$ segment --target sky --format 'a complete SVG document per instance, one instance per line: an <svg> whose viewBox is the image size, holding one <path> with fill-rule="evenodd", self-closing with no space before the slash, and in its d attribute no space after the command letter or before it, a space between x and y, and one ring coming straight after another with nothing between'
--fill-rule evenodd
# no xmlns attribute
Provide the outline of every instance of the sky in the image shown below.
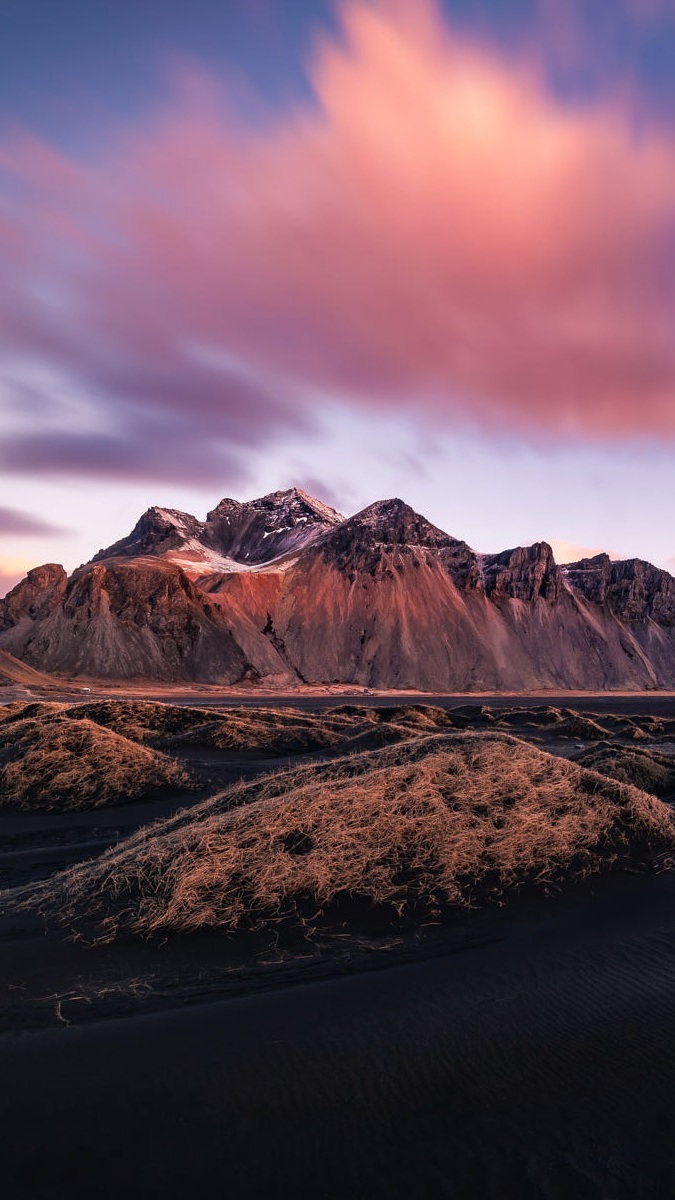
<svg viewBox="0 0 675 1200"><path fill-rule="evenodd" d="M447 531L485 552L547 539L561 562L604 550L617 557L643 557L675 572L675 0L190 0L0 0L0 596L35 564L56 560L71 569L123 535L152 503L203 515L226 495L245 500L295 483L348 514L377 499L399 496Z"/></svg>

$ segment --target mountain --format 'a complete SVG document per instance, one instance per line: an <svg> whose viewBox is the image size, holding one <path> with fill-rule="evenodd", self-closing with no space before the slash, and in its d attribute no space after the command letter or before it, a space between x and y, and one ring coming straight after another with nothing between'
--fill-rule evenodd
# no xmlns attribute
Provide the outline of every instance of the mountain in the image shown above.
<svg viewBox="0 0 675 1200"><path fill-rule="evenodd" d="M64 675L109 678L233 682L244 679L276 676L285 680L290 674L274 649L244 616L234 624L220 605L213 603L175 562L151 557L116 558L89 563L75 571L60 592L46 590L41 604L32 603L37 615L12 621L22 583L0 604L0 646L25 662Z"/></svg>
<svg viewBox="0 0 675 1200"><path fill-rule="evenodd" d="M46 564L30 570L24 579L17 584L0 603L0 633L15 628L29 628L33 623L37 623L59 604L63 597L67 587L68 578L65 569L59 564Z"/></svg>
<svg viewBox="0 0 675 1200"><path fill-rule="evenodd" d="M595 604L603 605L618 616L636 622L653 620L662 626L672 626L675 622L675 580L669 573L642 560L611 561L605 553L592 558L565 565L562 569L569 584Z"/></svg>
<svg viewBox="0 0 675 1200"><path fill-rule="evenodd" d="M288 554L295 554L315 541L323 532L343 523L344 518L333 509L308 495L300 489L292 488L286 491L279 491L247 503L224 498L207 516L204 528L205 543L240 564L255 565L269 563Z"/></svg>
<svg viewBox="0 0 675 1200"><path fill-rule="evenodd" d="M191 552L199 553L207 549L201 540L205 523L190 515L173 509L155 507L150 508L143 514L130 534L106 549L102 549L93 557L92 562L104 561L116 557L126 558L152 556L172 558L182 556L189 557Z"/></svg>
<svg viewBox="0 0 675 1200"><path fill-rule="evenodd" d="M33 570L0 604L0 646L34 667L68 675L227 683L262 680L282 686L333 682L373 687L453 691L675 687L675 578L640 560L613 563L606 554L561 567L545 541L495 554L478 554L465 542L439 529L399 499L379 501L348 519L296 488L244 503L225 498L202 521L173 509L149 508L128 536L101 552L69 577L55 564Z"/></svg>
<svg viewBox="0 0 675 1200"><path fill-rule="evenodd" d="M328 529L343 522L344 518L334 510L296 487L284 491L279 491L246 503L227 498L222 500L203 522L191 515L173 509L153 507L145 512L129 535L94 556L93 562L119 557L151 556L164 558L177 563L187 574L197 577L206 573L234 571L261 565L302 549Z"/></svg>
<svg viewBox="0 0 675 1200"><path fill-rule="evenodd" d="M47 675L37 671L4 651L0 650L0 688L6 688L16 684L25 687L34 687L42 689L54 687L55 681Z"/></svg>

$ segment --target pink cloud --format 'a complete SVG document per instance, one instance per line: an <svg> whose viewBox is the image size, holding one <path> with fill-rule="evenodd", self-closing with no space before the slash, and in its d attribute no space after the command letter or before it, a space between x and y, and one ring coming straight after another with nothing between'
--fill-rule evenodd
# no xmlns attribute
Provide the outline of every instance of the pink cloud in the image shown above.
<svg viewBox="0 0 675 1200"><path fill-rule="evenodd" d="M310 415L325 393L356 405L410 408L434 421L470 420L487 427L598 437L675 433L675 355L671 325L675 236L675 137L659 128L637 132L621 103L569 108L550 94L532 60L505 60L445 28L431 6L344 4L342 38L323 37L310 67L316 100L252 128L237 123L224 90L198 71L172 102L102 148L96 162L78 163L20 132L0 147L0 177L6 184L0 211L0 247L9 265L0 289L0 318L5 360L40 356L80 382L132 442L140 427L137 415L187 414L199 435L247 445ZM21 463L31 458L24 438Z"/></svg>

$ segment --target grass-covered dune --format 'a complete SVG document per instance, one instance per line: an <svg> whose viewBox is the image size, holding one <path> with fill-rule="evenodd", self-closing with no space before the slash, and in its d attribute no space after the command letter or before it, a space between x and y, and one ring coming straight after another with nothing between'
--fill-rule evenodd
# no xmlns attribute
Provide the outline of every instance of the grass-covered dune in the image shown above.
<svg viewBox="0 0 675 1200"><path fill-rule="evenodd" d="M136 700L103 700L74 704L35 702L0 706L0 805L38 811L64 811L124 803L163 791L190 786L187 772L177 759L203 751L205 759L221 752L244 758L319 753L347 756L434 735L478 731L517 736L569 755L572 740L591 744L574 758L579 764L663 797L675 791L675 756L667 749L664 722L644 733L637 718L604 718L602 727L593 715L552 708L497 709L482 705L465 705L449 710L429 705L370 706L341 705L310 712L291 707L257 707L199 708Z"/></svg>
<svg viewBox="0 0 675 1200"><path fill-rule="evenodd" d="M88 719L71 720L61 704L12 704L0 710L0 807L43 812L62 812L95 808L142 799L168 790L184 790L192 785L182 765L166 755L138 744Z"/></svg>
<svg viewBox="0 0 675 1200"><path fill-rule="evenodd" d="M269 755L303 753L337 748L373 749L415 736L457 729L482 729L507 732L548 743L555 741L597 742L615 739L656 743L675 737L675 721L650 717L604 716L549 706L502 708L481 704L467 704L448 709L428 704L406 704L385 706L346 704L308 711L290 706L193 707L143 700L98 700L69 706L65 714L72 719L90 720L138 743L149 743L172 752L185 747L199 747L236 752L256 752Z"/></svg>
<svg viewBox="0 0 675 1200"><path fill-rule="evenodd" d="M399 706L382 708L346 705L310 712L291 707L233 707L214 709L179 706L149 701L111 701L107 700L75 705L68 709L68 716L74 719L88 719L138 742L151 741L166 748L179 749L183 746L200 746L219 750L248 751L271 754L298 753L329 749L354 739L366 749L369 742L375 746L402 739L419 732L428 733L453 727L452 717L444 709L422 705Z"/></svg>
<svg viewBox="0 0 675 1200"><path fill-rule="evenodd" d="M103 938L216 928L227 932L287 920L312 924L322 912L334 915L354 901L385 908L394 919L408 913L437 913L486 902L503 902L524 885L542 887L619 867L657 868L668 864L675 847L675 820L669 808L654 797L501 733L457 733L427 737L320 765L305 766L232 787L187 812L143 830L94 861L75 866L33 889L22 902L74 927L85 926Z"/></svg>
<svg viewBox="0 0 675 1200"><path fill-rule="evenodd" d="M658 796L672 796L675 791L675 756L660 751L658 747L645 748L641 746L601 743L585 750L575 757L575 761L585 767L598 771L619 781L631 784Z"/></svg>

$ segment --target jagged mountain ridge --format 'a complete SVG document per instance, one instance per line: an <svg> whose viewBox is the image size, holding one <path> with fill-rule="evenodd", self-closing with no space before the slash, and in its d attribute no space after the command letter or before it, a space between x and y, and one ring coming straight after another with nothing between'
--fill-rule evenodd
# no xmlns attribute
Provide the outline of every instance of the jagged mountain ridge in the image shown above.
<svg viewBox="0 0 675 1200"><path fill-rule="evenodd" d="M262 679L282 685L334 682L374 687L453 691L675 687L675 578L640 559L613 563L605 554L560 568L547 542L486 555L439 529L399 499L380 501L347 519L296 488L246 503L225 499L202 521L176 510L153 508L143 515L130 535L106 549L70 576L53 564L33 570L0 604L0 646L35 667L65 674L228 683Z"/></svg>
<svg viewBox="0 0 675 1200"><path fill-rule="evenodd" d="M639 559L612 561L607 554L601 554L592 558L565 565L562 570L567 582L584 594L587 599L598 604L607 604L612 610L624 618L638 621L649 617L662 624L672 625L675 621L675 579L667 572Z"/></svg>
<svg viewBox="0 0 675 1200"><path fill-rule="evenodd" d="M55 674L108 678L232 683L243 679L269 677L287 678L289 673L272 646L242 614L234 627L223 608L194 584L176 563L156 557L121 557L89 563L73 572L58 597L41 607L35 619L26 612L17 620L23 593L32 602L32 590L20 583L0 605L0 643L3 649L33 666L38 662Z"/></svg>
<svg viewBox="0 0 675 1200"><path fill-rule="evenodd" d="M321 536L323 532L344 523L344 516L296 487L283 492L276 492L247 503L224 498L207 516L205 524L205 539L208 544L237 562L249 565L260 565L299 551Z"/></svg>
<svg viewBox="0 0 675 1200"><path fill-rule="evenodd" d="M271 493L248 503L225 498L201 521L190 514L168 508L152 507L145 512L129 535L96 554L92 561L103 561L115 557L158 556L178 562L188 574L198 576L207 570L226 571L259 566L300 550L330 528L344 522L341 514L297 488Z"/></svg>

